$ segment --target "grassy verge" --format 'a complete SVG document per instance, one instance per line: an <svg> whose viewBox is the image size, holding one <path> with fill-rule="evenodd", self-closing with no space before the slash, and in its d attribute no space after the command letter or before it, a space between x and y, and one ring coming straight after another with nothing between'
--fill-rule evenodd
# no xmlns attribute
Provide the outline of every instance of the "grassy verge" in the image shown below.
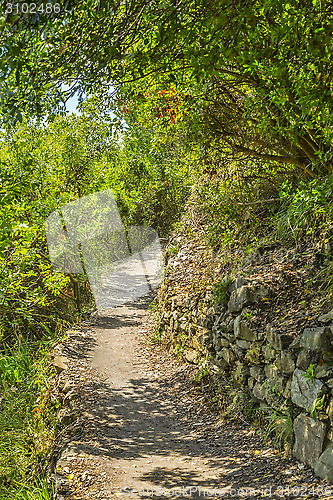
<svg viewBox="0 0 333 500"><path fill-rule="evenodd" d="M54 338L44 341L18 341L12 346L5 346L0 356L1 402L0 423L0 500L51 500L53 496L52 486L48 485L46 478L47 458L53 444L56 434L55 427L57 410L60 405L58 401L53 399L51 389L55 374L54 369L50 366L48 354L54 342Z"/></svg>

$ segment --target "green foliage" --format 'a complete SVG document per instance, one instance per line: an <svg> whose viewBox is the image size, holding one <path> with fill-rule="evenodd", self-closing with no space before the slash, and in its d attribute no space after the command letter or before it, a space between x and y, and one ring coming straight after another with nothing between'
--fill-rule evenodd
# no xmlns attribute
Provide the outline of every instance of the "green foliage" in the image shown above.
<svg viewBox="0 0 333 500"><path fill-rule="evenodd" d="M325 177L306 183L301 181L295 189L288 180L283 184L280 191L280 195L282 202L281 212L277 216L277 226L279 235L287 239L292 239L297 242L303 237L311 238L315 238L325 225L328 226L332 217L332 203L333 183L331 177Z"/></svg>
<svg viewBox="0 0 333 500"><path fill-rule="evenodd" d="M271 408L265 408L264 411L269 413L265 417L267 421L264 437L267 441L271 434L274 434L273 441L273 446L282 449L284 448L286 443L290 443L293 435L293 421L292 416L290 410L278 411Z"/></svg>
<svg viewBox="0 0 333 500"><path fill-rule="evenodd" d="M326 399L326 394L322 393L320 390L317 396L312 405L310 412L310 417L314 419L316 422L318 419L317 414L317 410L322 410L324 406Z"/></svg>
<svg viewBox="0 0 333 500"><path fill-rule="evenodd" d="M74 120L70 119L65 122L60 119L48 130L32 124L28 126L23 124L10 135L3 135L0 144L0 175L2 182L0 194L2 201L0 212L0 222L2 229L0 237L0 325L3 337L9 334L19 335L22 330L29 331L39 338L54 329L59 320L70 321L75 317L76 309L75 300L70 301L71 288L70 277L53 270L47 253L44 223L47 216L53 211L86 190L93 189L95 181L91 181L91 165L87 165L86 158L89 148L89 141L84 139L84 122L76 123L80 133L75 129ZM77 143L77 150L73 150L73 141L76 134L81 138L81 147Z"/></svg>
<svg viewBox="0 0 333 500"><path fill-rule="evenodd" d="M258 238L263 238L270 229L275 214L279 207L278 188L282 175L278 169L268 168L267 164L256 165L250 162L246 165L236 165L233 172L223 161L214 177L202 170L196 174L197 180L193 196L200 219L204 221L205 235L208 244L217 250L228 246L231 247L235 241L242 241L243 247L257 243Z"/></svg>
<svg viewBox="0 0 333 500"><path fill-rule="evenodd" d="M0 379L2 383L2 397L0 419L0 498L5 498L9 500L24 499L34 499L47 500L52 498L45 480L38 478L43 472L41 464L51 449L54 440L57 403L51 399L50 392L53 373L50 368L47 359L47 350L40 345L26 342L25 344L12 347L5 347L4 352L0 359Z"/></svg>
<svg viewBox="0 0 333 500"><path fill-rule="evenodd" d="M2 229L0 236L0 330L3 336L29 330L36 336L40 337L53 330L58 321L73 321L77 313L88 312L92 305L92 298L85 275L75 277L54 271L49 260L46 245L44 221L50 213L70 201L97 191L112 187L125 225L150 225L165 236L179 216L188 192L188 173L190 157L182 154L181 147L175 148L170 144L173 136L164 137L159 129L143 130L134 123L123 134L117 135L112 121L103 111L98 112L96 100L87 101L81 117L58 118L49 126L28 125L23 123L8 135L3 134L0 144L0 168L1 188L0 225Z"/></svg>
<svg viewBox="0 0 333 500"><path fill-rule="evenodd" d="M221 155L245 160L250 157L257 161L285 164L308 178L329 174L331 170L332 104L330 83L332 22L329 3L266 0L248 4L239 0L229 5L223 0L212 2L192 0L181 1L176 4L173 0L148 2L137 0L128 5L86 0L65 3L61 12L49 15L11 12L0 16L1 40L4 51L1 64L2 95L1 110L6 119L22 120L22 111L39 115L63 112L62 99L78 90L83 94L126 83L127 97L138 105L152 100L152 114L169 122L186 119L195 137L207 142L214 141ZM61 82L72 84L67 91L61 90ZM157 90L153 100L150 95Z"/></svg>
<svg viewBox="0 0 333 500"><path fill-rule="evenodd" d="M14 385L18 383L22 383L29 375L33 368L31 356L27 342L23 346L19 344L12 347L4 346L4 355L0 356L0 380L5 384Z"/></svg>
<svg viewBox="0 0 333 500"><path fill-rule="evenodd" d="M253 316L253 312L251 311L245 311L244 314L244 318L248 319L251 323Z"/></svg>
<svg viewBox="0 0 333 500"><path fill-rule="evenodd" d="M162 236L167 235L174 222L178 219L188 193L189 155L184 154L180 148L176 149L172 143L172 137L163 137L158 129L143 130L132 124L125 133L122 139L122 143L112 155L108 155L106 162L107 171L106 182L114 191L121 214L128 225L148 225L157 229Z"/></svg>
<svg viewBox="0 0 333 500"><path fill-rule="evenodd" d="M216 250L242 243L251 247L268 234L298 242L305 237L313 238L330 224L332 216L332 154L333 108L331 82L333 25L329 3L266 0L252 3L196 0L134 1L129 4L92 0L66 1L60 14L0 12L2 56L0 63L0 112L3 122L21 122L13 131L2 133L0 148L0 339L1 343L0 374L4 391L22 396L17 407L13 398L13 412L22 432L30 422L16 408L30 408L35 396L28 382L35 376L31 367L31 354L23 339L50 338L52 333L90 307L85 276L74 277L53 271L47 255L44 221L52 211L77 198L110 187L114 190L125 225L148 224L166 236L180 216L192 184L196 184L195 200L199 229L204 228L205 239ZM76 92L95 95L83 105L81 117L59 117L50 125L34 123L27 125L24 114L52 119L58 113L64 113L62 99ZM226 283L219 282L213 291L214 300L221 303L226 297ZM288 423L288 416L274 414L271 418L272 431L283 418ZM256 364L259 354L252 350L246 359ZM184 348L186 339L179 337L177 349L180 354ZM195 229L187 225L184 232L191 238ZM19 433L17 440L18 448L25 450ZM11 390L26 383L28 390ZM17 453L19 466L26 455ZM61 86L70 82L72 87L65 91ZM78 299L86 291L83 303ZM313 370L306 376L312 380Z"/></svg>
<svg viewBox="0 0 333 500"><path fill-rule="evenodd" d="M151 336L151 341L152 343L157 344L161 343L161 340L163 332L159 327L156 327L152 335Z"/></svg>
<svg viewBox="0 0 333 500"><path fill-rule="evenodd" d="M168 257L170 258L176 255L177 255L177 254L179 250L179 246L177 245L173 245L169 247L168 246L167 253Z"/></svg>
<svg viewBox="0 0 333 500"><path fill-rule="evenodd" d="M315 368L313 364L310 364L309 368L306 371L302 376L303 377L307 380L311 381L313 384L316 377L315 376Z"/></svg>
<svg viewBox="0 0 333 500"><path fill-rule="evenodd" d="M40 478L35 480L35 486L31 485L27 485L20 487L18 486L19 489L14 493L10 492L6 492L4 496L0 496L0 500L53 500L55 497L55 492L53 486L50 486L44 478ZM12 496L6 496L10 494Z"/></svg>
<svg viewBox="0 0 333 500"><path fill-rule="evenodd" d="M210 373L207 367L208 366L202 365L199 370L195 375L194 379L194 383L197 384L202 383L200 382L204 381L210 377Z"/></svg>
<svg viewBox="0 0 333 500"><path fill-rule="evenodd" d="M216 283L215 284L212 290L212 300L211 298L212 304L218 303L216 304L221 304L226 302L228 298L228 288L231 283L232 279L229 277L225 279Z"/></svg>

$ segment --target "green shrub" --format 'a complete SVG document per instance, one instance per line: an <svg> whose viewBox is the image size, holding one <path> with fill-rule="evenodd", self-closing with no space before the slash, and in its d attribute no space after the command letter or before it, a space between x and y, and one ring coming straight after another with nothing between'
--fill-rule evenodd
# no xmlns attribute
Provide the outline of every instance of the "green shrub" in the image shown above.
<svg viewBox="0 0 333 500"><path fill-rule="evenodd" d="M229 277L225 279L214 284L214 286L212 290L212 296L211 303L214 304L221 304L226 303L230 294L229 295L228 289L232 281L233 280Z"/></svg>
<svg viewBox="0 0 333 500"><path fill-rule="evenodd" d="M35 499L46 500L50 499L46 482L39 478L44 472L42 465L52 446L55 436L56 411L61 403L51 400L50 390L53 371L49 365L46 347L27 342L6 348L0 358L0 379L2 383L2 394L0 418L0 497L7 500L22 499Z"/></svg>
<svg viewBox="0 0 333 500"><path fill-rule="evenodd" d="M324 227L329 225L332 218L333 181L331 177L326 177L307 182L301 181L295 189L291 182L286 181L282 186L280 192L282 203L281 211L276 216L277 231L279 236L286 240L291 240L297 242L303 237L313 238L323 231Z"/></svg>

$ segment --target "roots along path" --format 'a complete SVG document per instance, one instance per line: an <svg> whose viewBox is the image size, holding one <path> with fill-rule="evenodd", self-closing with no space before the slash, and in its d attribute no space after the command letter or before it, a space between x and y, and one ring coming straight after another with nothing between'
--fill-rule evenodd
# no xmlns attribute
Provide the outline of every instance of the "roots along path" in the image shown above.
<svg viewBox="0 0 333 500"><path fill-rule="evenodd" d="M290 457L282 456L263 444L249 424L229 425L210 412L205 402L205 386L200 390L193 385L193 377L198 368L179 361L160 347L149 344L150 324L146 317L146 304L143 299L130 306L113 309L107 315L98 317L93 324L84 324L72 333L68 341L58 349L69 360L69 369L62 373L62 380L67 379L74 388L65 398L78 398L77 410L79 414L80 432L76 432L63 450L57 465L58 499L92 499L149 498L288 498L321 498L330 492L328 485L316 479L309 468L298 463Z"/></svg>

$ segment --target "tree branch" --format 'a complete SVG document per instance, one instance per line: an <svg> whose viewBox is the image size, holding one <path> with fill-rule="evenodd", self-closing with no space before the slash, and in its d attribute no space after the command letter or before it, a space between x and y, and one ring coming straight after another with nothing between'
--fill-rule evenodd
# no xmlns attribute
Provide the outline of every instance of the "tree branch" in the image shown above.
<svg viewBox="0 0 333 500"><path fill-rule="evenodd" d="M238 145L232 143L228 141L228 143L233 150L267 161L274 161L280 163L286 163L295 165L299 167L310 176L314 178L315 176L311 170L309 170L299 158L287 155L281 155L283 156L269 154L265 153L260 153L254 150Z"/></svg>

